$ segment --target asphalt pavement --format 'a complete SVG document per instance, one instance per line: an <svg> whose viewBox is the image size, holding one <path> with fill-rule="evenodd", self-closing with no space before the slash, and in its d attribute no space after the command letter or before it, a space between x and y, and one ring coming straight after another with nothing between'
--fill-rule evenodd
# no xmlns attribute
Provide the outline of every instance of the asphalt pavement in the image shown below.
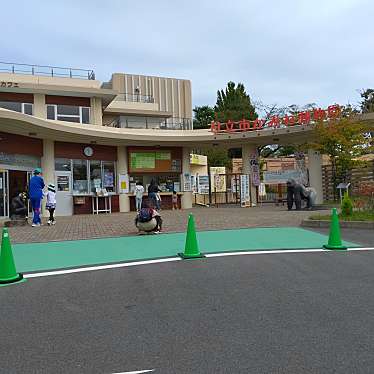
<svg viewBox="0 0 374 374"><path fill-rule="evenodd" d="M12 374L23 373L113 373L151 369L156 373L236 373L343 373L374 373L374 276L374 251L362 252L326 252L320 253L300 253L247 255L144 265L133 267L30 279L23 283L0 288L1 313L0 318L0 373Z"/></svg>

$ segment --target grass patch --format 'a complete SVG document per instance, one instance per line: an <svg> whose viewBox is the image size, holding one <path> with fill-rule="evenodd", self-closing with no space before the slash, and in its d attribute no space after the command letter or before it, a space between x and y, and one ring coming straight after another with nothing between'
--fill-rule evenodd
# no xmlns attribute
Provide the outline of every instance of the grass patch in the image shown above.
<svg viewBox="0 0 374 374"><path fill-rule="evenodd" d="M343 221L374 221L374 211L354 211L352 215L348 217L341 214L339 214L339 219ZM315 220L324 220L328 221L331 219L331 215L327 215L315 214L317 215L313 215L308 219Z"/></svg>

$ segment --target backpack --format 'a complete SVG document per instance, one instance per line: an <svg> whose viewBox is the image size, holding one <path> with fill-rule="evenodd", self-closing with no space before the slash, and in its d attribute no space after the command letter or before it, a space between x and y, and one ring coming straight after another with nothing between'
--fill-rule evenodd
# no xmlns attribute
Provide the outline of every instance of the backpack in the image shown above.
<svg viewBox="0 0 374 374"><path fill-rule="evenodd" d="M139 221L142 222L147 222L151 220L152 218L152 210L148 208L142 208L139 213L138 218Z"/></svg>

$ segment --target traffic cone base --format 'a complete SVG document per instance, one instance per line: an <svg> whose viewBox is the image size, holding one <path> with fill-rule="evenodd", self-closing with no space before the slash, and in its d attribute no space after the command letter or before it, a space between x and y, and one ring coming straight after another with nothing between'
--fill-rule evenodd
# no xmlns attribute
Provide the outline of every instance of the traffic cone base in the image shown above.
<svg viewBox="0 0 374 374"><path fill-rule="evenodd" d="M201 253L194 255L187 255L183 253L178 253L178 257L179 256L183 259L196 259L203 258L207 257L205 255Z"/></svg>
<svg viewBox="0 0 374 374"><path fill-rule="evenodd" d="M10 278L4 279L0 279L0 284L6 284L18 282L23 280L23 275L20 273L15 276Z"/></svg>
<svg viewBox="0 0 374 374"><path fill-rule="evenodd" d="M331 246L327 244L328 245L323 245L324 250L325 249L334 250L346 250L349 248L347 247L342 245L340 246Z"/></svg>

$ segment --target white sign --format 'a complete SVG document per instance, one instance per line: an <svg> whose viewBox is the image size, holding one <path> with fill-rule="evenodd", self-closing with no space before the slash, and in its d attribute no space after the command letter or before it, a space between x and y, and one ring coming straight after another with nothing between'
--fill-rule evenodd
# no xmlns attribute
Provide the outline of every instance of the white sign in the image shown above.
<svg viewBox="0 0 374 374"><path fill-rule="evenodd" d="M226 177L225 173L226 173L225 167L210 167L211 179L212 192L226 192Z"/></svg>
<svg viewBox="0 0 374 374"><path fill-rule="evenodd" d="M199 175L198 178L198 193L201 194L209 194L209 176L206 175L206 176Z"/></svg>
<svg viewBox="0 0 374 374"><path fill-rule="evenodd" d="M183 191L188 192L192 191L191 190L191 174L189 173L184 173L183 176Z"/></svg>
<svg viewBox="0 0 374 374"><path fill-rule="evenodd" d="M249 183L249 176L245 174L241 174L243 175L240 175L240 184L241 188L240 189L240 196L241 206L244 207L250 206L250 202Z"/></svg>
<svg viewBox="0 0 374 374"><path fill-rule="evenodd" d="M265 183L260 183L258 192L259 194L259 196L264 197L266 196L266 187Z"/></svg>
<svg viewBox="0 0 374 374"><path fill-rule="evenodd" d="M119 193L129 193L129 178L128 174L120 174L119 177Z"/></svg>
<svg viewBox="0 0 374 374"><path fill-rule="evenodd" d="M263 174L263 180L265 184L285 184L288 180L293 179L297 182L302 182L304 177L303 173L299 170L280 170L278 171L265 171Z"/></svg>

